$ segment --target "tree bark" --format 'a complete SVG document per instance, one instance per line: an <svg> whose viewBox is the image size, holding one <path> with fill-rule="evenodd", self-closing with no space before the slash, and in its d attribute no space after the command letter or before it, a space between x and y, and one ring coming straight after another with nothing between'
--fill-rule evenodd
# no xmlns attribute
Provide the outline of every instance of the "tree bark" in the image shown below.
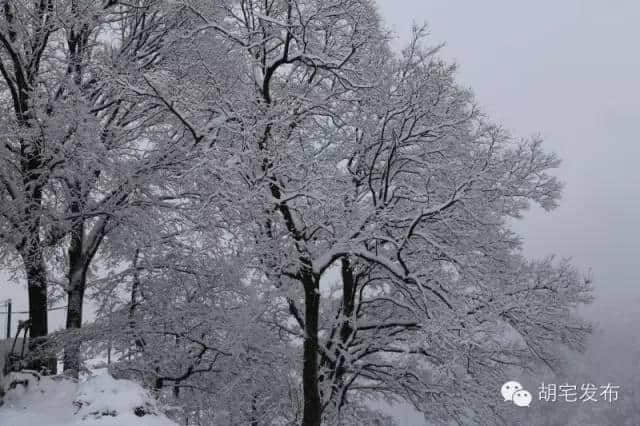
<svg viewBox="0 0 640 426"><path fill-rule="evenodd" d="M318 343L318 324L320 295L319 292L319 280L309 271L303 271L303 282L305 294L305 335L303 345L303 384L304 406L302 426L320 426L322 409L319 386L318 371L319 364L318 359L319 348Z"/></svg>
<svg viewBox="0 0 640 426"><path fill-rule="evenodd" d="M341 262L341 272L343 288L342 314L345 319L340 326L340 341L342 345L346 347L347 342L351 337L354 332L352 321L354 320L355 300L357 281L353 271L353 267L348 258L343 258ZM345 356L338 350L335 351L337 360L337 364L335 368L334 386L332 386L332 400L335 396L335 390L344 388L345 362ZM345 403L346 393L344 389L340 394L340 400L335 402L337 406L338 413Z"/></svg>
<svg viewBox="0 0 640 426"><path fill-rule="evenodd" d="M27 368L39 371L45 367L55 374L57 361L54 357L46 356L45 343L45 337L48 333L48 296L47 275L43 252L43 246L40 236L40 210L42 203L42 185L39 169L42 165L40 161L27 155L23 163L23 170L25 170L24 185L28 196L22 219L26 226L25 233L21 242L18 246L23 262L27 279L30 329L29 351L32 356Z"/></svg>
<svg viewBox="0 0 640 426"><path fill-rule="evenodd" d="M68 284L67 292L68 296L66 327L67 330L75 330L80 329L82 325L83 303L86 284L86 274L89 263L84 250L84 237L85 232L84 219L80 218L72 225L71 239L68 251L69 261ZM64 354L64 363L63 370L72 376L78 378L80 367L80 347L81 343L78 335L73 333L65 343ZM80 201L80 190L79 185L75 189L77 199L71 205L71 209L72 213L77 214L81 211Z"/></svg>
<svg viewBox="0 0 640 426"><path fill-rule="evenodd" d="M321 377L320 386L323 380L331 381L331 393L328 401L334 404L338 413L346 402L346 390L344 387L344 377L347 371L345 366L346 360L343 352L346 348L355 331L353 325L357 284L357 279L354 274L352 262L346 257L341 259L342 297L342 305L335 320L339 320L330 334L325 350L333 352L334 360L323 354L320 362L321 368L328 370L326 377Z"/></svg>
<svg viewBox="0 0 640 426"><path fill-rule="evenodd" d="M66 330L75 330L80 329L82 325L83 305L84 294L86 285L86 271L83 265L79 265L79 269L71 270L70 275L68 294L68 300L66 326ZM64 355L64 363L63 370L72 376L78 378L80 367L80 350L81 342L78 335L70 335L69 341L65 342Z"/></svg>
<svg viewBox="0 0 640 426"><path fill-rule="evenodd" d="M47 335L48 331L47 312L47 284L46 271L41 248L38 242L27 242L27 246L24 250L22 256L26 274L28 288L29 304L30 334L31 339L39 338Z"/></svg>

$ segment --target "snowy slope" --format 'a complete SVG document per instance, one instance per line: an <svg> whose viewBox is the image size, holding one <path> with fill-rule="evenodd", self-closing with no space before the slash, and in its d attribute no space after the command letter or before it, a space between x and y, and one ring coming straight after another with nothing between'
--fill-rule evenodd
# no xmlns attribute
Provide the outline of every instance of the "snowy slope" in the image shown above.
<svg viewBox="0 0 640 426"><path fill-rule="evenodd" d="M77 382L61 376L43 377L39 380L30 374L12 374L9 379L29 379L29 385L25 388L22 384L7 392L0 410L0 426L161 426L178 426L159 411L153 399L143 388L134 382L126 380L116 380L105 372Z"/></svg>

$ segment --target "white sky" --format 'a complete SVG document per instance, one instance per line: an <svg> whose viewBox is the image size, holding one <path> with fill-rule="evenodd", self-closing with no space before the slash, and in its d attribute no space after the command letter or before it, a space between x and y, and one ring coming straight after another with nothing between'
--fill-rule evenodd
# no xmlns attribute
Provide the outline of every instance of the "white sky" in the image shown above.
<svg viewBox="0 0 640 426"><path fill-rule="evenodd" d="M640 271L635 267L640 235L640 144L637 139L640 122L640 57L637 53L640 39L640 1L620 0L614 2L577 0L521 2L502 0L465 1L445 0L379 0L381 14L392 28L405 39L412 21L428 22L433 43L447 42L442 55L459 63L459 81L473 89L479 102L490 116L520 138L540 133L544 138L548 149L560 155L564 163L556 173L566 184L561 206L548 215L536 208L515 227L525 238L526 253L537 257L552 253L573 258L576 265L586 271L591 269L597 285L633 293L636 302L640 302L640 290L637 286Z"/></svg>

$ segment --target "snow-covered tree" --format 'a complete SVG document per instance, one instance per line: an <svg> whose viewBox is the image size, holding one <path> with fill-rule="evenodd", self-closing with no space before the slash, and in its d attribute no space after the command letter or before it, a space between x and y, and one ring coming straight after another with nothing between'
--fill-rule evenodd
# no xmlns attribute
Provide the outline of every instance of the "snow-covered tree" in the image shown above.
<svg viewBox="0 0 640 426"><path fill-rule="evenodd" d="M18 253L23 262L28 285L31 328L31 337L39 337L47 334L47 277L44 255L45 240L42 235L44 192L52 170L56 165L55 150L49 148L48 139L64 136L52 131L51 109L48 100L48 88L55 85L57 79L46 62L51 54L51 44L58 26L51 1L34 2L4 1L0 21L0 72L2 76L2 126L4 130L0 160L1 195L2 199L1 210L0 235L3 241Z"/></svg>
<svg viewBox="0 0 640 426"><path fill-rule="evenodd" d="M173 167L183 153L166 137L148 142L159 129L151 114L155 106L134 100L116 84L121 76L135 71L151 69L159 63L159 50L173 23L158 7L158 1L142 1L125 3L73 0L61 2L5 2L2 41L6 59L1 63L6 95L2 106L13 113L4 115L5 127L2 161L2 241L21 256L29 288L31 337L47 335L47 292L54 289L47 282L58 268L63 271L62 286L67 297L67 329L78 329L82 323L82 310L88 271L105 236L123 220L124 212L134 204L148 202L132 196L163 168ZM79 343L72 340L65 343L65 368L77 372L79 368ZM51 272L47 273L45 250L63 250L63 265L51 265Z"/></svg>
<svg viewBox="0 0 640 426"><path fill-rule="evenodd" d="M469 91L455 83L455 68L437 58L437 50L421 47L421 29L399 58L390 52L372 3L346 0L337 2L222 2L210 7L192 1L185 7L194 15L194 28L184 37L194 43L220 44L233 65L235 83L244 83L240 99L225 91L205 59L200 61L201 72L214 86L190 106L184 93L171 94L150 83L151 96L158 96L194 139L208 139L212 154L209 165L217 180L234 191L222 203L247 206L245 231L254 237L255 270L282 293L279 297L296 324L281 326L302 342L303 425L318 425L322 420L339 422L347 409L365 410L376 397L409 402L435 420L452 419L468 423L475 414L500 421L500 410L492 395L508 366L557 368L556 343L580 350L589 327L573 316L573 306L589 301L589 284L565 262L526 262L518 252L520 241L508 228L508 219L519 215L532 201L548 209L556 207L561 185L548 173L559 161L542 150L539 139L518 141L480 114ZM322 283L337 280L337 289L332 294Z"/></svg>

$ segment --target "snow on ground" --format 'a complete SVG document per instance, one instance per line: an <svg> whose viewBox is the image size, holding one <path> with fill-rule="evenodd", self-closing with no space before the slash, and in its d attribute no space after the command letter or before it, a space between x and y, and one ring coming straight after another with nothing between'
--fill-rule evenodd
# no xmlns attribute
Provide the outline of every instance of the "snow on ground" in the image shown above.
<svg viewBox="0 0 640 426"><path fill-rule="evenodd" d="M21 380L26 379L30 382L27 387L20 385L8 392L0 409L0 426L178 426L160 412L153 398L137 383L127 380L117 380L104 371L98 373L78 382L62 376L43 377L39 380L33 375L26 373L14 373L4 380L6 388L10 380Z"/></svg>

